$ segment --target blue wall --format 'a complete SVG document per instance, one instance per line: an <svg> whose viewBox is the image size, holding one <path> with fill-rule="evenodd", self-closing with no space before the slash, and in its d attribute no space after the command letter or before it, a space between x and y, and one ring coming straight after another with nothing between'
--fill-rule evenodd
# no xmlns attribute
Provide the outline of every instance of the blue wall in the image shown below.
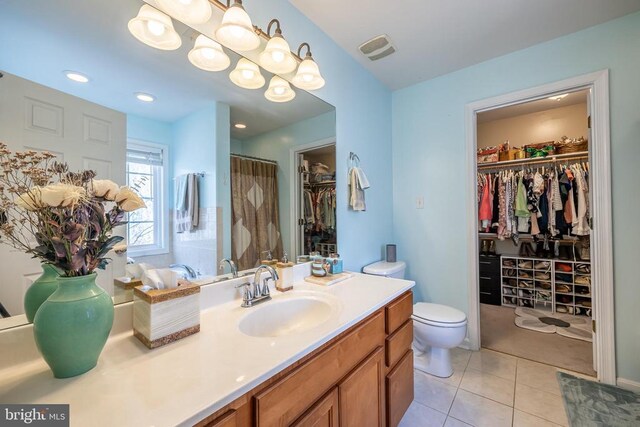
<svg viewBox="0 0 640 427"><path fill-rule="evenodd" d="M391 92L359 64L313 23L286 0L248 1L244 5L255 24L264 25L276 16L284 26L284 35L294 50L302 42L309 42L314 56L327 83L325 87L312 93L336 107L337 165L337 192L344 197L338 197L337 217L340 252L345 260L345 268L358 271L366 264L381 259L383 245L392 241L392 206L390 198L392 190L391 157ZM358 154L371 185L366 194L367 212L354 212L347 209L347 169L350 150Z"/></svg>
<svg viewBox="0 0 640 427"><path fill-rule="evenodd" d="M237 154L243 154L278 161L278 180L280 224L282 241L284 250L292 257L295 252L290 243L291 233L290 202L290 189L293 184L290 169L290 149L297 146L328 139L333 139L329 142L335 142L336 122L336 113L333 111L286 126L242 141L242 152ZM338 233L339 248L340 252L344 241Z"/></svg>
<svg viewBox="0 0 640 427"><path fill-rule="evenodd" d="M614 247L616 332L618 376L640 382L640 331L637 314L640 301L638 262L640 258L640 222L637 217L640 207L640 169L638 165L640 158L640 86L637 79L640 66L640 13L631 15L415 85L393 93L393 184L394 234L398 243L399 257L408 261L410 278L417 281L417 299L445 303L467 311L466 223L473 220L471 212L465 212L465 180L472 171L466 170L464 107L470 102L532 87L603 69L610 69L610 97ZM425 196L425 210L415 210L416 196Z"/></svg>
<svg viewBox="0 0 640 427"><path fill-rule="evenodd" d="M216 207L216 143L217 129L216 104L212 102L212 105L195 112L173 123L172 130L172 140L171 169L173 177L188 173L196 173L205 172L205 176L200 179L200 208Z"/></svg>

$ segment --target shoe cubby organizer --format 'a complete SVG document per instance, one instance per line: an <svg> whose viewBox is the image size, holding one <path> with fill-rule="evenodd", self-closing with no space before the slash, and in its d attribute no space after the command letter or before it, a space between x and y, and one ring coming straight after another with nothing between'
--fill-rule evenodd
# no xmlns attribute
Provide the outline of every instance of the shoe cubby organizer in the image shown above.
<svg viewBox="0 0 640 427"><path fill-rule="evenodd" d="M501 281L502 305L513 307L528 307L555 312L577 315L591 316L592 289L591 282L591 264L587 261L574 261L553 259L531 258L515 256L501 256Z"/></svg>

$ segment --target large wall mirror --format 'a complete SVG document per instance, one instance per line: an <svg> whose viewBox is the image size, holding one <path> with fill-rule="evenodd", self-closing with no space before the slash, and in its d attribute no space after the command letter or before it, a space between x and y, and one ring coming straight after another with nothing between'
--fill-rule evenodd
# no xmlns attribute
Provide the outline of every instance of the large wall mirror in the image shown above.
<svg viewBox="0 0 640 427"><path fill-rule="evenodd" d="M286 251L291 259L310 251L337 252L335 205L335 108L307 92L295 88L295 99L279 103L267 100L264 94L273 75L260 68L267 84L255 91L235 86L228 76L242 57L224 47L231 64L225 71L213 72L194 67L188 57L204 27L193 28L173 19L173 25L182 46L167 52L145 45L132 36L127 25L145 3L159 7L154 1L128 0L30 0L3 0L0 9L0 141L13 151L49 151L73 170L93 169L99 178L110 179L121 185L142 182L140 193L148 207L130 215L128 225L120 230L127 242L127 253L112 253L110 266L98 273L98 283L113 295L115 303L126 301L126 293L120 293L113 280L127 275L131 265L145 264L160 269L179 263L198 274L194 281L204 284L220 280L222 258L232 259L240 270L252 269L269 256L280 259ZM3 243L0 236L0 301L3 311L0 329L25 324L23 301L25 291L42 272L39 262Z"/></svg>

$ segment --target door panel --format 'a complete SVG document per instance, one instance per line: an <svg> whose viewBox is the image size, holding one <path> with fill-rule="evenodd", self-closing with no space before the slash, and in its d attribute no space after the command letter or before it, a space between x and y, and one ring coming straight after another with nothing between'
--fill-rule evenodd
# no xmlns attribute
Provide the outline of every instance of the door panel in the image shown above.
<svg viewBox="0 0 640 427"><path fill-rule="evenodd" d="M339 385L339 411L341 427L383 426L385 409L384 376L384 348L380 347L362 363Z"/></svg>
<svg viewBox="0 0 640 427"><path fill-rule="evenodd" d="M338 389L335 388L317 403L304 415L298 421L293 424L293 427L338 427L339 423L339 416L338 407L339 403L338 394Z"/></svg>

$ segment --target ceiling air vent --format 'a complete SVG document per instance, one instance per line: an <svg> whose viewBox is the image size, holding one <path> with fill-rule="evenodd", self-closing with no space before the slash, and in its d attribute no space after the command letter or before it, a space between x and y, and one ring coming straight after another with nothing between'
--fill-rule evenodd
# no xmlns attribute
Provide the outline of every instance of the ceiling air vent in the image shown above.
<svg viewBox="0 0 640 427"><path fill-rule="evenodd" d="M363 55L364 55L372 61L375 61L383 58L395 52L396 50L388 36L383 34L379 36L375 37L359 46L359 49Z"/></svg>

